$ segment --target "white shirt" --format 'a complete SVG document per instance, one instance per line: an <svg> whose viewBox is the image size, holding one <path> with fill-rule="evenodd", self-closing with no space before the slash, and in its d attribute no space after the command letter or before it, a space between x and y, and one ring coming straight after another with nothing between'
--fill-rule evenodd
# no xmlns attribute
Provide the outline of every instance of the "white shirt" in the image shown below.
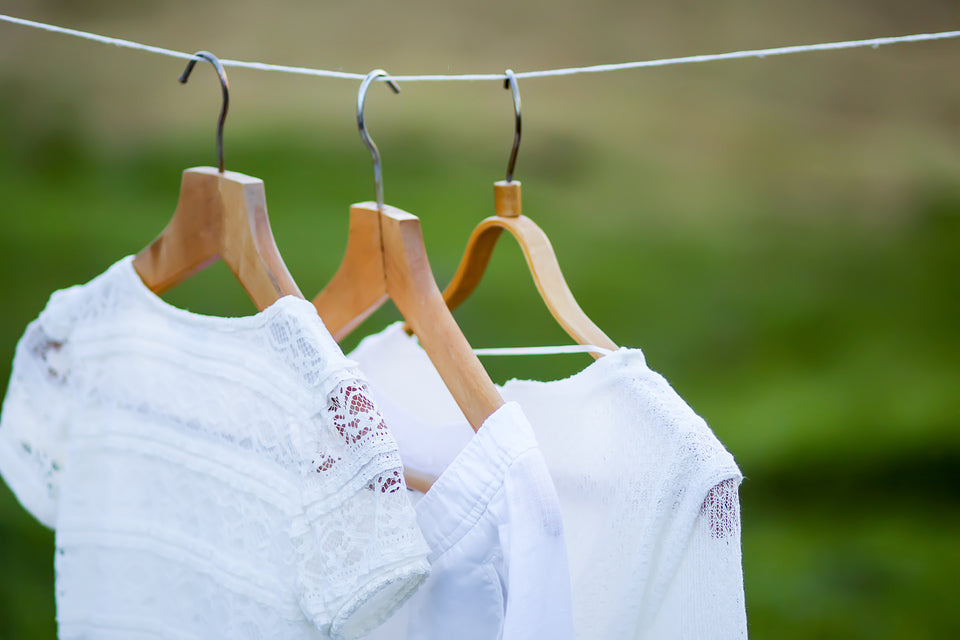
<svg viewBox="0 0 960 640"><path fill-rule="evenodd" d="M487 418L476 434L445 452L454 457L429 491L416 502L417 519L430 547L431 575L412 598L392 617L371 635L370 640L573 640L568 569L561 516L556 493L526 417L517 403L507 403Z"/></svg>
<svg viewBox="0 0 960 640"><path fill-rule="evenodd" d="M732 458L705 424L659 374L649 369L640 350L621 349L598 360L569 379L547 382L509 380L500 390L504 400L518 402L531 423L559 497L571 574L573 617L577 638L720 640L747 637L740 550L740 521L737 488L742 477ZM380 334L366 338L351 355L368 375L371 390L391 424L405 464L434 473L445 464L444 448L455 450L470 438L470 429L422 349L395 324Z"/></svg>
<svg viewBox="0 0 960 640"><path fill-rule="evenodd" d="M89 283L57 292L19 342L0 423L0 473L26 509L56 532L56 594L60 638L356 638L394 610L426 578L428 551L406 494L397 448L353 363L344 358L308 301L286 296L257 315L234 319L200 316L170 306L143 286L128 256Z"/></svg>

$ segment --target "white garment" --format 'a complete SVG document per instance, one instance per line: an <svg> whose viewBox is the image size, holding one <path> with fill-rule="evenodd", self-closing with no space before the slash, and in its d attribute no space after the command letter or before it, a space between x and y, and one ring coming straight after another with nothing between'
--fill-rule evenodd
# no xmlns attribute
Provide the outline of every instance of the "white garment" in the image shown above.
<svg viewBox="0 0 960 640"><path fill-rule="evenodd" d="M705 423L683 401L662 377L648 368L640 350L621 349L598 360L569 379L548 382L510 381L500 389L504 400L518 402L531 423L559 497L571 573L573 617L577 638L724 640L747 637L740 550L740 521L737 488L742 477L732 458ZM448 453L469 440L472 433L423 350L395 324L380 334L367 337L352 354L370 380L370 390L390 423L406 465L436 474L445 465Z"/></svg>
<svg viewBox="0 0 960 640"><path fill-rule="evenodd" d="M573 640L568 567L560 512L556 493L526 417L517 403L507 403L486 419L480 429L458 450L447 450L455 458L416 505L417 519L430 547L431 574L417 593L392 617L372 634L369 640Z"/></svg>
<svg viewBox="0 0 960 640"><path fill-rule="evenodd" d="M308 301L289 296L252 317L228 318L201 316L170 306L143 286L128 256L85 285L56 292L18 344L0 424L0 472L25 508L45 525L56 529L56 594L60 638L357 638L388 615L426 578L428 550L407 497L396 446L353 363L345 359Z"/></svg>

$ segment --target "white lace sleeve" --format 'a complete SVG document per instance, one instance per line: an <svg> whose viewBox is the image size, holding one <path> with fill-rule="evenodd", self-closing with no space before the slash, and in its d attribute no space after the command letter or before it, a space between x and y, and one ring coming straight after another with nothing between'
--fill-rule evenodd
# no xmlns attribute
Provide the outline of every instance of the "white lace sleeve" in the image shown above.
<svg viewBox="0 0 960 640"><path fill-rule="evenodd" d="M70 374L65 342L50 335L44 329L41 320L32 322L18 344L0 421L0 473L23 506L44 525L51 528L55 525L69 414L69 394Z"/></svg>
<svg viewBox="0 0 960 640"><path fill-rule="evenodd" d="M719 483L710 490L703 503L681 561L666 593L663 604L657 614L649 637L688 640L718 639L746 640L747 632L741 559L741 530L738 492L739 478L730 478Z"/></svg>
<svg viewBox="0 0 960 640"><path fill-rule="evenodd" d="M338 383L328 397L325 414L316 417L317 440L311 444L310 469L301 489L303 510L294 523L292 535L299 555L299 576L301 591L301 607L319 628L328 630L332 638L357 638L378 625L414 592L430 571L426 558L428 550L419 528L407 493L397 446L362 381L352 380Z"/></svg>

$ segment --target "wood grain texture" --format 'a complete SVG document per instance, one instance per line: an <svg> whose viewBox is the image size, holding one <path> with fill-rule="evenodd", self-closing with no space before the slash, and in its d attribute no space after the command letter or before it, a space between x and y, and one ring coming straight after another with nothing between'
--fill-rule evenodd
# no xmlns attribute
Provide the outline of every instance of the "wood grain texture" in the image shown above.
<svg viewBox="0 0 960 640"><path fill-rule="evenodd" d="M147 287L159 296L221 257L252 299L258 310L263 310L284 295L303 296L282 260L271 231L266 204L264 186L262 180L234 172L219 173L214 167L198 167L184 171L178 203L170 222L157 238L136 255L133 266Z"/></svg>
<svg viewBox="0 0 960 640"><path fill-rule="evenodd" d="M338 342L343 338L387 300L387 283L383 268L379 213L375 210L354 206L350 210L349 227L346 250L337 271L323 290L313 299L313 303L329 331Z"/></svg>

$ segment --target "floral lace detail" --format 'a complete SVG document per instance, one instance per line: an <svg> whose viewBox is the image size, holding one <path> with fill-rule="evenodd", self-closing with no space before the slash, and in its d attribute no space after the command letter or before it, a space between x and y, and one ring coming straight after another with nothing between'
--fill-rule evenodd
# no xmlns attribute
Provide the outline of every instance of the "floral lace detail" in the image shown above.
<svg viewBox="0 0 960 640"><path fill-rule="evenodd" d="M337 383L327 397L326 407L322 413L327 428L314 445L316 453L311 462L314 477L318 480L315 490L305 492L305 518L331 519L321 535L312 535L303 527L296 525L293 540L299 551L301 580L305 583L316 582L321 575L333 583L368 584L351 600L333 588L321 591L306 588L302 606L335 635L338 629L355 631L373 628L411 594L429 570L425 560L427 550L406 495L401 463L395 442L376 404L371 400L367 384L358 378L349 378ZM419 549L423 554L419 564L410 565L407 559L397 551ZM330 477L345 485L334 495L323 489ZM379 559L381 569L369 566L371 554ZM367 619L356 620L354 613L361 611ZM387 570L392 561L397 569ZM341 612L331 618L329 612Z"/></svg>
<svg viewBox="0 0 960 640"><path fill-rule="evenodd" d="M402 474L398 470L393 470L388 473L378 476L368 485L368 489L382 493L396 493L406 488Z"/></svg>
<svg viewBox="0 0 960 640"><path fill-rule="evenodd" d="M369 390L366 383L358 381L340 383L336 390L329 398L327 412L331 418L333 427L347 445L355 445L366 439L377 440L390 436L387 425L378 408L370 398ZM381 493L395 493L406 488L402 473L396 467L378 475L367 485L367 489ZM318 473L330 471L343 457L326 454L314 461Z"/></svg>
<svg viewBox="0 0 960 640"><path fill-rule="evenodd" d="M359 383L341 383L330 399L328 411L332 416L332 425L348 444L355 444L366 436L376 431L387 431L386 423L374 404L369 398L366 385Z"/></svg>

